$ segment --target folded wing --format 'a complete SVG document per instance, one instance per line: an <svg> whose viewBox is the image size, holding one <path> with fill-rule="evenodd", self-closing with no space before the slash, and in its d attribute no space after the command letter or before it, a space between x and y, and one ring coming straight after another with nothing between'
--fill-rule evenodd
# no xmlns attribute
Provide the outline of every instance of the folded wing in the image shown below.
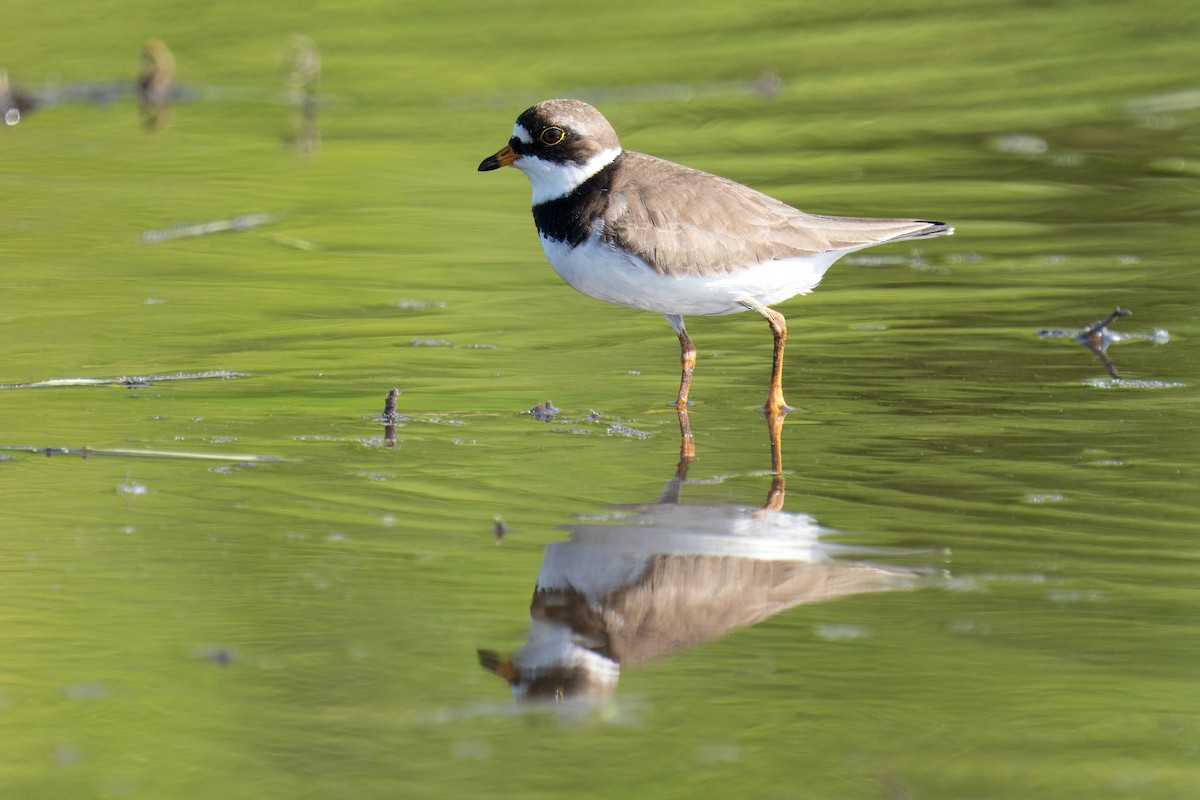
<svg viewBox="0 0 1200 800"><path fill-rule="evenodd" d="M605 217L608 224L607 240L640 256L660 274L678 275L688 271L711 275L727 273L749 265L775 260L811 256L830 251L850 251L885 242L950 234L954 229L943 223L922 220L842 217L808 214L734 181L636 152L625 151L623 168L610 185ZM622 180L627 175L637 175L637 181Z"/></svg>

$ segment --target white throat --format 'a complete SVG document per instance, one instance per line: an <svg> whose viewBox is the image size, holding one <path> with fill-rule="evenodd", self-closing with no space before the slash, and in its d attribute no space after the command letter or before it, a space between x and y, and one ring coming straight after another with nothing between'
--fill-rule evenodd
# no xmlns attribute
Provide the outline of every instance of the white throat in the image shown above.
<svg viewBox="0 0 1200 800"><path fill-rule="evenodd" d="M618 147L601 151L582 164L577 164L547 161L533 156L525 155L513 162L513 166L525 173L532 183L532 202L535 206L545 202L566 196L591 177L610 164L621 154L622 150Z"/></svg>

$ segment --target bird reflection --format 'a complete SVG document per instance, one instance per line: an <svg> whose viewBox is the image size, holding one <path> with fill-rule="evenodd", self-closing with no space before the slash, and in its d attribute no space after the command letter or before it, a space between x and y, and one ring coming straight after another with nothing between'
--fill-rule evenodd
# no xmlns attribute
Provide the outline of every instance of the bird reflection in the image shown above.
<svg viewBox="0 0 1200 800"><path fill-rule="evenodd" d="M507 681L520 701L604 700L614 694L621 671L717 638L730 631L755 624L795 606L863 593L905 588L914 584L920 572L847 559L869 552L823 541L828 531L806 514L781 511L784 495L780 440L783 415L767 415L773 465L772 484L763 507L720 503L682 504L679 499L694 450L684 410L680 430L685 432L678 468L654 503L613 507L604 518L569 525L570 539L547 546L530 608L530 633L527 642L509 657L490 650L478 650L480 665Z"/></svg>

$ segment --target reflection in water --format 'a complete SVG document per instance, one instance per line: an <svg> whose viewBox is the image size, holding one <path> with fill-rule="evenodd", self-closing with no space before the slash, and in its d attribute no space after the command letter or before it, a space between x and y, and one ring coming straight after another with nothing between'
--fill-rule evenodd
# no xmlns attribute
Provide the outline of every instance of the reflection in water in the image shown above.
<svg viewBox="0 0 1200 800"><path fill-rule="evenodd" d="M601 700L614 694L621 668L637 665L717 638L734 629L752 625L792 607L862 593L907 588L917 579L919 572L837 558L865 552L821 541L830 532L806 514L783 512L784 485L779 444L783 415L768 415L774 470L771 487L764 507L714 503L683 505L678 501L690 462L690 440L684 439L679 467L655 503L618 507L603 519L570 525L571 539L547 546L530 610L531 626L528 642L509 658L487 649L477 652L482 667L509 681L517 700ZM685 411L681 413L681 429L689 431Z"/></svg>

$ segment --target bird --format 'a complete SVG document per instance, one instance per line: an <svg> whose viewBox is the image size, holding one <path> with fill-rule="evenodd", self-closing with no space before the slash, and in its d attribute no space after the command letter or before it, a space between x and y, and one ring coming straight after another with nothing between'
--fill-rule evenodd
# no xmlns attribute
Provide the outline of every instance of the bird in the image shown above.
<svg viewBox="0 0 1200 800"><path fill-rule="evenodd" d="M663 314L679 339L682 373L675 408L685 414L697 355L684 323L685 315L716 316L752 310L766 319L774 337L772 370L764 411L775 416L789 412L781 384L787 328L785 316L770 306L812 291L832 264L846 254L878 244L952 234L954 229L946 223L919 219L848 217L808 214L736 181L623 147L612 125L599 110L582 100L568 98L542 101L519 114L507 145L478 164L481 172L511 166L526 174L532 185L532 212L544 254L558 275L579 292L610 303Z"/></svg>

